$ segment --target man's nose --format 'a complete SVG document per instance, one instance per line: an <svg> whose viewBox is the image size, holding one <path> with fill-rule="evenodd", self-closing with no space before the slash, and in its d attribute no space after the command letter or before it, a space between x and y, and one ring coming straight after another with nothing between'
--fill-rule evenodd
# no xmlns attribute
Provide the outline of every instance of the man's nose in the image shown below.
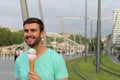
<svg viewBox="0 0 120 80"><path fill-rule="evenodd" d="M27 33L27 36L31 36L32 34L33 33L29 30Z"/></svg>

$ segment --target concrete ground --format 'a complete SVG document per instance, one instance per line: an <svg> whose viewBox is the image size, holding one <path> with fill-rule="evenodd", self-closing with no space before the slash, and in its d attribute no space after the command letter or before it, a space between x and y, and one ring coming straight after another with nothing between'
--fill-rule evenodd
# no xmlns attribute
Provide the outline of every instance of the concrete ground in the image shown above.
<svg viewBox="0 0 120 80"><path fill-rule="evenodd" d="M13 59L7 60L3 59L5 60L0 60L0 80L15 80L14 73L14 63Z"/></svg>

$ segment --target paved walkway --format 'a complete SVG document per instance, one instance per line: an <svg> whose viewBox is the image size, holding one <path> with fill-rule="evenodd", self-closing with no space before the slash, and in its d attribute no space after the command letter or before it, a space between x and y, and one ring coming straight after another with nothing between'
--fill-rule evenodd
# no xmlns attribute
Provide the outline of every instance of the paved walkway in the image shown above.
<svg viewBox="0 0 120 80"><path fill-rule="evenodd" d="M117 56L113 56L111 57L110 57L115 63L120 65L120 60L117 59Z"/></svg>
<svg viewBox="0 0 120 80"><path fill-rule="evenodd" d="M14 73L13 75L14 69L14 62L11 58L10 60L6 59L8 60L0 60L0 80L15 80Z"/></svg>

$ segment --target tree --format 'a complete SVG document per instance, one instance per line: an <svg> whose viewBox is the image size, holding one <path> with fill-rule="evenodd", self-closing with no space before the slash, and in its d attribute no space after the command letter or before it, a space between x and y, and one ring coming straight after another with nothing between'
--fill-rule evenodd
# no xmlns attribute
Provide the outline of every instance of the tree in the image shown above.
<svg viewBox="0 0 120 80"><path fill-rule="evenodd" d="M97 47L97 38L96 37L90 41L92 42L90 43L89 44L89 51L95 51ZM103 50L104 48L104 43L102 41L101 39L101 43L100 41L101 44L100 45L100 50Z"/></svg>
<svg viewBox="0 0 120 80"><path fill-rule="evenodd" d="M77 43L81 43L80 42L83 44L85 43L85 37L83 37L79 34L75 34L75 38ZM74 41L74 35L72 35L68 38ZM87 41L88 43L88 38Z"/></svg>
<svg viewBox="0 0 120 80"><path fill-rule="evenodd" d="M0 28L0 46L7 46L15 44L19 44L23 42L23 30L18 31L14 32L12 32L7 28L3 27L5 28Z"/></svg>
<svg viewBox="0 0 120 80"><path fill-rule="evenodd" d="M47 36L47 45L49 45L51 44L49 43L54 41L54 38L52 37Z"/></svg>
<svg viewBox="0 0 120 80"><path fill-rule="evenodd" d="M11 44L10 40L12 39L10 39L11 35L11 31L7 28L0 28L0 46L12 45Z"/></svg>
<svg viewBox="0 0 120 80"><path fill-rule="evenodd" d="M24 40L23 35L23 30L19 30L21 31L13 32L12 33L12 41L10 41L14 44L19 44L23 43Z"/></svg>
<svg viewBox="0 0 120 80"><path fill-rule="evenodd" d="M64 42L64 38L56 38L56 42L61 43L59 42Z"/></svg>

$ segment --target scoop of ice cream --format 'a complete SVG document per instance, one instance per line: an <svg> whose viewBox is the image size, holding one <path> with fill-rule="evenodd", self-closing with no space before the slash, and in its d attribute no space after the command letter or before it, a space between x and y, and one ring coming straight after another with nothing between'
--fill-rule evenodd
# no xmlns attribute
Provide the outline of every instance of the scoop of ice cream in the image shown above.
<svg viewBox="0 0 120 80"><path fill-rule="evenodd" d="M28 51L28 59L35 59L36 57L36 50L34 48L30 48Z"/></svg>
<svg viewBox="0 0 120 80"><path fill-rule="evenodd" d="M34 48L30 48L28 51L28 54L35 54L36 56L36 50Z"/></svg>

